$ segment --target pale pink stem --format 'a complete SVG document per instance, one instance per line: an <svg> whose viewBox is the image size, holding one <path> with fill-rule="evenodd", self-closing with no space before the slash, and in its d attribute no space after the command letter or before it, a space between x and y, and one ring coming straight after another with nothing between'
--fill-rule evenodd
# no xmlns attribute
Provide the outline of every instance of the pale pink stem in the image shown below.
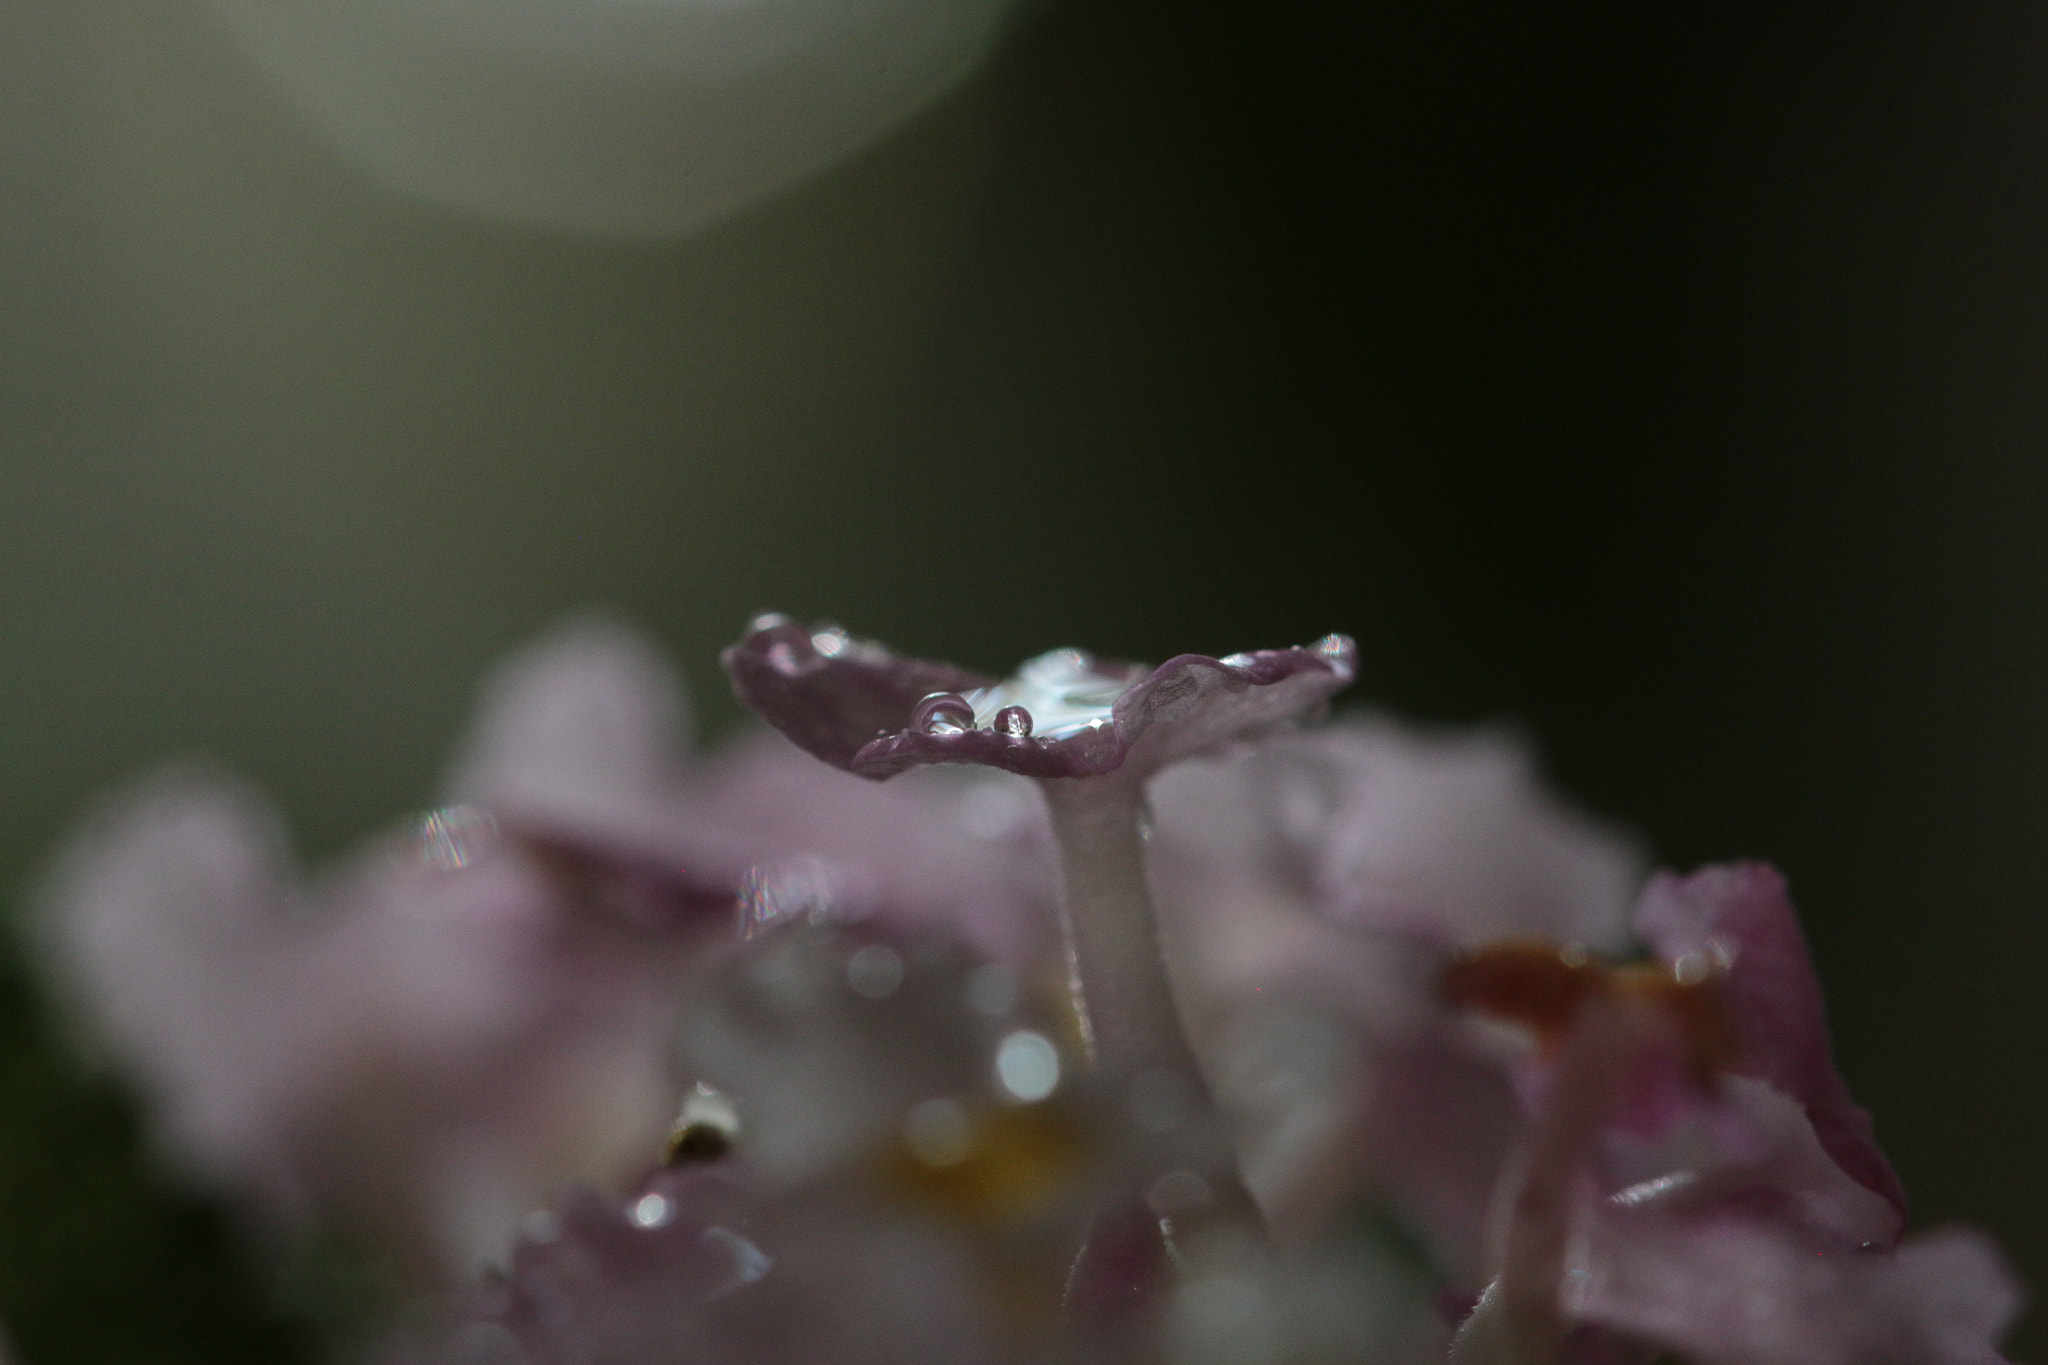
<svg viewBox="0 0 2048 1365"><path fill-rule="evenodd" d="M1539 1119L1517 1158L1503 1174L1496 1252L1497 1274L1453 1342L1450 1365L1554 1365L1566 1331L1559 1302L1577 1185L1635 1067L1650 1048L1667 1039L1673 1026L1668 1016L1647 1003L1625 999L1594 999L1582 1007L1566 1038Z"/></svg>

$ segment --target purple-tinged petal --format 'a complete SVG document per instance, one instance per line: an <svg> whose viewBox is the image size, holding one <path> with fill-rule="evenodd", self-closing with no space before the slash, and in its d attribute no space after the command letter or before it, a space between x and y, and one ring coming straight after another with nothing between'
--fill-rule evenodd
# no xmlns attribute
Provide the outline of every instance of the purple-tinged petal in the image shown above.
<svg viewBox="0 0 2048 1365"><path fill-rule="evenodd" d="M1735 1071L1762 1079L1800 1102L1824 1151L1854 1180L1893 1203L1903 1220L1907 1206L1903 1186L1875 1142L1870 1114L1855 1103L1833 1063L1821 991L1782 876L1766 864L1748 863L1704 869L1686 878L1663 874L1650 882L1635 916L1639 933L1668 962L1729 963L1721 994L1740 1055Z"/></svg>
<svg viewBox="0 0 2048 1365"><path fill-rule="evenodd" d="M291 1202L274 1160L280 1122L302 1083L296 1064L311 1023L296 1005L308 953L289 911L294 898L279 821L261 798L242 785L206 771L169 771L110 802L72 839L38 898L37 929L60 986L76 996L79 1015L94 1015L95 1032L151 1099L174 1154L215 1177L232 1172L254 1179L269 1200Z"/></svg>
<svg viewBox="0 0 2048 1365"><path fill-rule="evenodd" d="M780 615L759 617L740 641L725 651L721 659L739 699L804 750L834 766L852 771L856 754L879 734L907 728L919 702L930 694L966 692L992 684L991 678L952 667L904 657L870 641L855 640L833 627L806 628Z"/></svg>
<svg viewBox="0 0 2048 1365"><path fill-rule="evenodd" d="M493 668L480 689L476 713L455 754L445 786L447 803L481 805L499 815L557 827L611 826L645 821L670 801L683 778L688 718L681 682L650 642L629 627L603 616L581 616L565 621Z"/></svg>
<svg viewBox="0 0 2048 1365"><path fill-rule="evenodd" d="M1042 779L1095 776L1127 767L1141 778L1185 756L1273 728L1317 710L1355 675L1355 645L1335 635L1311 647L1261 651L1221 658L1184 654L1149 672L1138 666L1099 662L1077 650L1060 650L1029 661L1015 677L999 682L946 665L910 660L830 628L808 629L775 616L766 619L723 656L738 696L805 750L836 766L879 780L927 763L976 763Z"/></svg>
<svg viewBox="0 0 2048 1365"><path fill-rule="evenodd" d="M1951 1229L1906 1242L1895 1252L1835 1249L1812 1241L1787 1223L1735 1213L1676 1219L1637 1209L1605 1212L1590 1229L1581 1267L1567 1282L1565 1308L1574 1317L1664 1345L1695 1365L1964 1365L2000 1365L1997 1343L2020 1303L2012 1279L1984 1238Z"/></svg>
<svg viewBox="0 0 2048 1365"><path fill-rule="evenodd" d="M955 768L926 770L887 784L868 782L820 763L778 736L763 732L740 741L713 759L704 774L700 824L704 835L757 871L755 885L794 873L802 891L822 891L822 902L760 907L773 919L777 909L817 913L840 922L880 921L901 929L943 929L962 936L980 952L1023 970L1053 957L1057 933L1051 838L1043 802L1031 784L1006 773Z"/></svg>

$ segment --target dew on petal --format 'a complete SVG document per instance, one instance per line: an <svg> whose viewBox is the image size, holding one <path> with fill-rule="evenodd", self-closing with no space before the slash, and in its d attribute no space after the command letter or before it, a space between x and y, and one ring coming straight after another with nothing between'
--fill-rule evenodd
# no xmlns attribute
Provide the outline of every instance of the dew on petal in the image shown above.
<svg viewBox="0 0 2048 1365"><path fill-rule="evenodd" d="M1057 1089L1061 1075L1061 1064L1057 1048L1043 1035L1033 1030L1019 1030L1006 1036L998 1046L995 1062L997 1077L1003 1089L1016 1100L1029 1103L1045 1099Z"/></svg>
<svg viewBox="0 0 2048 1365"><path fill-rule="evenodd" d="M653 1230L663 1227L673 1219L674 1209L670 1200L658 1193L651 1193L642 1197L632 1205L629 1216L634 1224L642 1229Z"/></svg>
<svg viewBox="0 0 2048 1365"><path fill-rule="evenodd" d="M489 812L475 806L456 805L429 812L418 818L407 845L408 856L417 864L438 871L456 871L471 865L484 855L498 840L498 824Z"/></svg>
<svg viewBox="0 0 2048 1365"><path fill-rule="evenodd" d="M820 859L800 858L785 862L754 867L743 874L737 904L737 934L743 940L751 939L775 924L801 917L816 925L830 919L834 910L833 878L830 870Z"/></svg>
<svg viewBox="0 0 2048 1365"><path fill-rule="evenodd" d="M911 729L920 733L932 735L955 735L974 728L974 708L960 694L952 692L935 692L927 695L917 703L912 715Z"/></svg>
<svg viewBox="0 0 2048 1365"><path fill-rule="evenodd" d="M749 1239L727 1228L715 1225L705 1229L699 1236L700 1243L724 1249L731 1257L731 1281L720 1293L758 1282L768 1274L773 1264L771 1258Z"/></svg>
<svg viewBox="0 0 2048 1365"><path fill-rule="evenodd" d="M1347 678L1355 672L1357 659L1357 647L1355 641L1347 635L1333 633L1316 642L1312 649L1327 662L1334 671Z"/></svg>
<svg viewBox="0 0 2048 1365"><path fill-rule="evenodd" d="M821 656L828 659L835 658L847 652L851 644L849 636L843 629L833 625L825 625L816 631L811 638L812 647Z"/></svg>
<svg viewBox="0 0 2048 1365"><path fill-rule="evenodd" d="M728 1154L738 1139L741 1123L737 1106L731 1097L700 1081L687 1094L663 1147L663 1163L672 1167L715 1160Z"/></svg>
<svg viewBox="0 0 2048 1365"><path fill-rule="evenodd" d="M995 714L993 727L997 733L1013 738L1024 738L1031 735L1033 727L1033 718L1028 708L1021 705L1012 704L1001 708Z"/></svg>

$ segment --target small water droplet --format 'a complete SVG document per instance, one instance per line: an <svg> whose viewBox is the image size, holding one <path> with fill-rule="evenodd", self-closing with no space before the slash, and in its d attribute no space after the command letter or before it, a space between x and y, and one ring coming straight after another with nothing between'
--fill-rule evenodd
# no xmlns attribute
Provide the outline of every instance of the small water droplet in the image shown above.
<svg viewBox="0 0 2048 1365"><path fill-rule="evenodd" d="M1255 661L1253 654L1243 652L1237 652L1224 657L1218 661L1228 667L1241 669L1250 667Z"/></svg>
<svg viewBox="0 0 2048 1365"><path fill-rule="evenodd" d="M1019 1030L1006 1036L999 1045L995 1062L997 1077L1003 1089L1014 1099L1028 1103L1045 1099L1057 1089L1061 1074L1060 1056L1054 1045L1040 1033L1030 1030Z"/></svg>
<svg viewBox="0 0 2048 1365"><path fill-rule="evenodd" d="M737 900L737 933L742 940L751 939L775 924L802 917L812 924L822 924L833 917L835 907L834 878L830 868L819 859L797 858L787 862L753 867L743 875Z"/></svg>
<svg viewBox="0 0 2048 1365"><path fill-rule="evenodd" d="M882 944L868 944L851 954L845 967L848 985L858 994L870 1000L881 1000L893 994L904 980L905 968L902 958L894 949Z"/></svg>
<svg viewBox="0 0 2048 1365"><path fill-rule="evenodd" d="M777 629L791 624L791 618L781 613L768 612L755 615L749 623L749 633L757 633Z"/></svg>
<svg viewBox="0 0 2048 1365"><path fill-rule="evenodd" d="M829 659L838 657L850 648L850 638L843 629L833 625L826 625L814 633L811 638L813 648L821 656Z"/></svg>
<svg viewBox="0 0 2048 1365"><path fill-rule="evenodd" d="M1357 658L1357 647L1355 641L1347 635L1333 633L1316 642L1312 648L1339 675L1348 678L1355 670Z"/></svg>
<svg viewBox="0 0 2048 1365"><path fill-rule="evenodd" d="M944 1168L958 1165L967 1158L971 1149L971 1130L966 1113L959 1103L951 1099L935 1098L923 1101L911 1109L904 1122L903 1136L913 1155L921 1162L931 1167Z"/></svg>
<svg viewBox="0 0 2048 1365"><path fill-rule="evenodd" d="M956 692L935 692L926 696L918 702L912 716L911 728L916 732L933 735L956 735L973 728L974 714L972 706Z"/></svg>
<svg viewBox="0 0 2048 1365"><path fill-rule="evenodd" d="M494 845L498 836L497 822L487 811L473 806L457 805L430 812L418 818L408 842L408 851L413 861L422 866L439 871L455 871L471 865Z"/></svg>
<svg viewBox="0 0 2048 1365"><path fill-rule="evenodd" d="M771 1258L747 1238L722 1226L713 1226L705 1229L699 1236L700 1243L723 1247L732 1257L732 1283L720 1292L725 1292L757 1282L768 1274L773 1264Z"/></svg>
<svg viewBox="0 0 2048 1365"><path fill-rule="evenodd" d="M1032 735L1033 719L1029 709L1021 705L1009 705L1000 709L993 718L995 732L1013 738L1024 738Z"/></svg>
<svg viewBox="0 0 2048 1365"><path fill-rule="evenodd" d="M1674 979L1681 985L1695 985L1705 980L1710 972L1709 959L1704 952L1695 951L1682 954L1672 964L1671 970Z"/></svg>
<svg viewBox="0 0 2048 1365"><path fill-rule="evenodd" d="M674 1208L669 1199L659 1193L649 1193L634 1203L630 1211L631 1221L640 1228L652 1230L665 1226L674 1217Z"/></svg>
<svg viewBox="0 0 2048 1365"><path fill-rule="evenodd" d="M737 1106L731 1097L699 1081L686 1096L662 1150L663 1162L671 1167L715 1160L729 1153L739 1136L741 1124Z"/></svg>

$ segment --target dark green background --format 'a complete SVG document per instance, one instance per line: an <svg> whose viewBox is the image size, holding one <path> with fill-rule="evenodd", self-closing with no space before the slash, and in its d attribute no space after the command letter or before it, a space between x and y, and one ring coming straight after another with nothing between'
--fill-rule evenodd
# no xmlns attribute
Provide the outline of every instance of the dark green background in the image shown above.
<svg viewBox="0 0 2048 1365"><path fill-rule="evenodd" d="M318 856L426 799L480 669L568 607L608 601L661 633L726 726L713 655L756 607L833 617L909 648L993 667L1059 642L1137 656L1279 644L1345 628L1362 640L1368 695L1417 716L1519 720L1572 792L1639 827L1670 862L1767 855L1791 873L1832 1000L1842 1063L1930 1223L1961 1217L1993 1228L2034 1280L2048 1280L2048 1110L2041 1098L2048 745L2042 686L2048 583L2048 12L2021 4L1262 3L1072 0L1033 13L985 77L852 164L687 244L592 244L464 222L369 190L246 69L198 11L144 0L0 0L0 876L21 888L91 793L169 753L218 754L268 785ZM0 1310L30 1362L283 1360L309 1337L264 1299L217 1210L154 1186L127 1110L62 1063L16 970L0 1002Z"/></svg>

